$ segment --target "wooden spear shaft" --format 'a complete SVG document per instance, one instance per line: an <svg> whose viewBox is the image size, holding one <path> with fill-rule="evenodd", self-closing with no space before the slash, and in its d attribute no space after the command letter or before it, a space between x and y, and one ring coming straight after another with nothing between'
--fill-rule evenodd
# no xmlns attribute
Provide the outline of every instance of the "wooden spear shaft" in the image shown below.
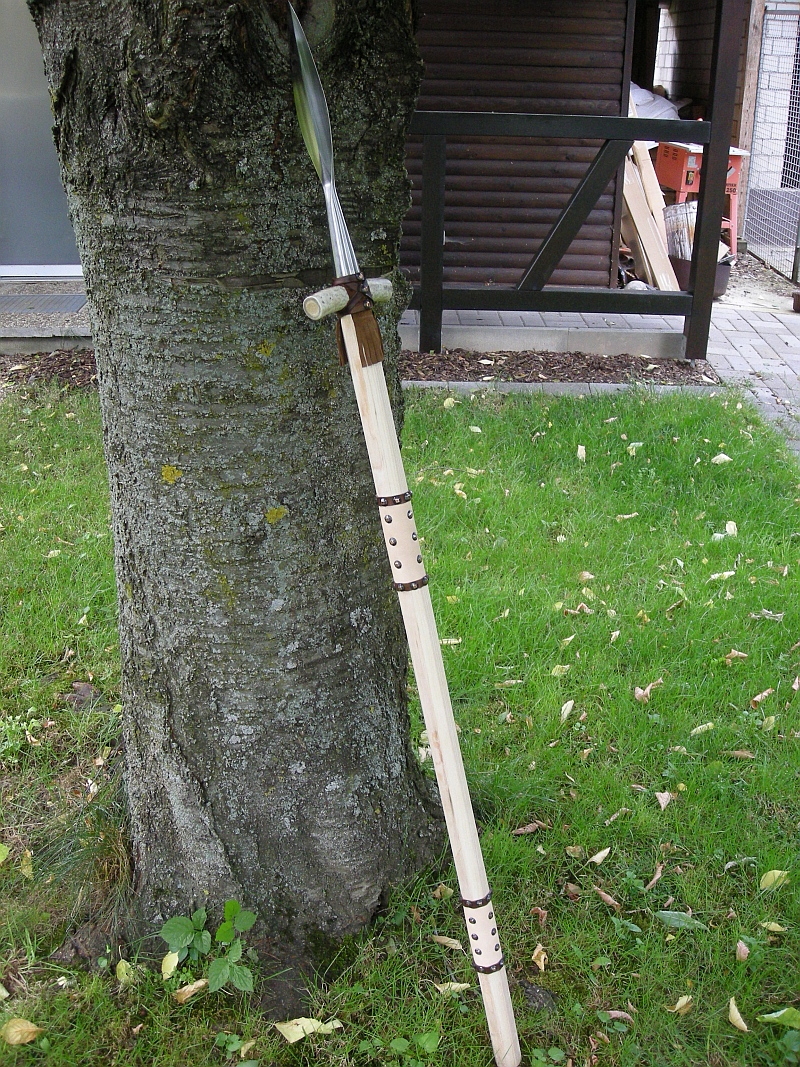
<svg viewBox="0 0 800 1067"><path fill-rule="evenodd" d="M501 1067L518 1067L521 1055L494 910L462 760L427 579L424 570L413 511L382 364L363 366L353 316L345 314L340 322L378 500L382 526L394 582L398 594L458 879L472 958L477 971L496 1063Z"/></svg>

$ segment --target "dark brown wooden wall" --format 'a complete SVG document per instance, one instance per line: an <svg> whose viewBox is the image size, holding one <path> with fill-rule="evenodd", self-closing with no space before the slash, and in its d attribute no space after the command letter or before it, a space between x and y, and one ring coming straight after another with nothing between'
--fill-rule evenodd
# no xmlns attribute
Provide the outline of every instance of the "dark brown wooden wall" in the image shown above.
<svg viewBox="0 0 800 1067"><path fill-rule="evenodd" d="M426 67L418 106L420 110L481 111L620 115L628 0L502 0L496 3L473 0L419 0L418 42ZM465 138L447 145L444 282L515 285L597 152L598 143L512 139ZM611 277L615 183L611 183L549 281L553 284L601 285L617 284ZM412 206L404 224L400 263L413 282L419 279L421 196L421 139L409 139L407 167L413 183Z"/></svg>

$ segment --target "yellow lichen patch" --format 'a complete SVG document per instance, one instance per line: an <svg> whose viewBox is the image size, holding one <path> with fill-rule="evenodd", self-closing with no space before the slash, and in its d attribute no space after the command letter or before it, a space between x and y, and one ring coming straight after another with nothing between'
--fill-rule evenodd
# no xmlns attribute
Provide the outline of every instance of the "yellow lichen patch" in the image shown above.
<svg viewBox="0 0 800 1067"><path fill-rule="evenodd" d="M257 346L256 351L263 356L270 357L275 347L275 343L265 340Z"/></svg>
<svg viewBox="0 0 800 1067"><path fill-rule="evenodd" d="M179 478L181 477L183 472L179 469L172 465L167 464L162 466L161 471L163 481L170 485L174 485Z"/></svg>
<svg viewBox="0 0 800 1067"><path fill-rule="evenodd" d="M271 508L267 511L265 516L269 524L272 525L278 522L288 513L288 509L282 506Z"/></svg>

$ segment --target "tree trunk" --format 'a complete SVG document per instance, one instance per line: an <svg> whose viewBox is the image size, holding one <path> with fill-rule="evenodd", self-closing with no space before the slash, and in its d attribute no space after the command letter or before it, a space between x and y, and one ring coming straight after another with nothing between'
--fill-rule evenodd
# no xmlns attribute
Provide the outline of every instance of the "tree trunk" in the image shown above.
<svg viewBox="0 0 800 1067"><path fill-rule="evenodd" d="M311 325L302 315L302 289L331 279L330 249L322 193L301 139L293 107L283 5L265 0L118 0L106 5L55 0L30 4L41 38L55 117L54 133L85 276L97 359L114 528L122 655L124 731L139 930L152 933L170 915L233 897L257 912L269 936L303 955L318 934L339 938L370 920L389 884L429 861L440 841L439 807L410 750L405 688L407 650L383 547L366 454L348 373L337 365L332 324ZM405 129L414 104L420 69L407 5L389 0L342 0L311 0L303 17L330 102L340 195L363 268L382 273L396 266L400 223L410 199L403 163ZM381 316L393 396L401 405L396 371L398 303Z"/></svg>

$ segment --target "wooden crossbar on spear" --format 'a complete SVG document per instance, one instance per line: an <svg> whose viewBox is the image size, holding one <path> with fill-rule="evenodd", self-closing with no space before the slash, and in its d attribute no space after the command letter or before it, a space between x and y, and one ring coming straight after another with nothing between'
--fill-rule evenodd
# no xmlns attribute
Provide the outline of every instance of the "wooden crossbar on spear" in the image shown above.
<svg viewBox="0 0 800 1067"><path fill-rule="evenodd" d="M335 187L331 130L327 103L310 48L294 9L288 3L294 98L303 138L324 190L336 277L333 286L304 300L306 315L315 320L337 312L340 358L349 365L374 481L380 518L394 585L397 590L458 879L473 963L478 975L496 1063L501 1067L518 1067L521 1055L496 919L460 751L436 625L411 502L384 375L382 342L373 311L373 301L391 297L391 284L383 278L367 282L359 267Z"/></svg>

